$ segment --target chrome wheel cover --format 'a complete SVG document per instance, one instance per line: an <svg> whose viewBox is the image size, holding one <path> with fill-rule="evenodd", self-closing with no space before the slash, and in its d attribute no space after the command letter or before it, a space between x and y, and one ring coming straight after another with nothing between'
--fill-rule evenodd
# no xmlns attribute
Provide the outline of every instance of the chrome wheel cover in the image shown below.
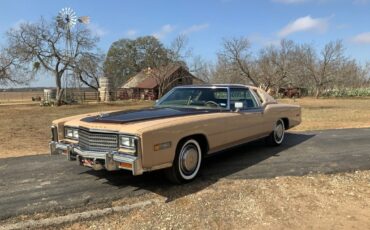
<svg viewBox="0 0 370 230"><path fill-rule="evenodd" d="M197 150L195 146L188 145L183 149L183 153L181 155L181 167L183 171L187 173L191 173L196 168L198 160L198 154Z"/></svg>
<svg viewBox="0 0 370 230"><path fill-rule="evenodd" d="M278 144L282 143L282 142L284 138L284 133L285 129L284 124L281 120L279 120L276 125L274 131L274 138L276 143Z"/></svg>
<svg viewBox="0 0 370 230"><path fill-rule="evenodd" d="M178 161L179 165L179 171L182 177L187 180L193 179L195 177L199 170L201 162L201 150L199 144L194 140L188 140L183 146L180 153Z"/></svg>

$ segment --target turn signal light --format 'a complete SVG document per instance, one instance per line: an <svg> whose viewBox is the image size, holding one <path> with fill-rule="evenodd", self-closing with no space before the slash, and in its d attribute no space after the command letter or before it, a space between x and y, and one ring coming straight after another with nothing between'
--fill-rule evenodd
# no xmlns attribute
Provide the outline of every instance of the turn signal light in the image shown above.
<svg viewBox="0 0 370 230"><path fill-rule="evenodd" d="M132 169L132 164L124 162L121 162L120 165L120 167L125 168Z"/></svg>
<svg viewBox="0 0 370 230"><path fill-rule="evenodd" d="M163 149L170 148L171 146L171 142L167 142L163 143L154 145L154 151L158 151Z"/></svg>

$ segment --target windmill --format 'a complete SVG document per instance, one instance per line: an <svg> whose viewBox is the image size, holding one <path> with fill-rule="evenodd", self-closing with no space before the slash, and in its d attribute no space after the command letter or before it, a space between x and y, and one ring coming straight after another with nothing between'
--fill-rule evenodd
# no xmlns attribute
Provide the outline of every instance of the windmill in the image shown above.
<svg viewBox="0 0 370 230"><path fill-rule="evenodd" d="M64 31L65 41L66 46L65 50L65 54L66 58L70 60L73 56L73 51L72 36L71 32L74 26L78 23L85 24L89 24L90 20L90 16L84 16L78 17L73 9L69 7L66 7L59 11L59 12L56 18L57 24L58 27ZM65 74L65 89L67 90L67 85L68 79L70 74L69 73L68 68L67 68L64 74ZM73 76L72 79L76 79ZM67 95L67 91L66 93L65 95Z"/></svg>

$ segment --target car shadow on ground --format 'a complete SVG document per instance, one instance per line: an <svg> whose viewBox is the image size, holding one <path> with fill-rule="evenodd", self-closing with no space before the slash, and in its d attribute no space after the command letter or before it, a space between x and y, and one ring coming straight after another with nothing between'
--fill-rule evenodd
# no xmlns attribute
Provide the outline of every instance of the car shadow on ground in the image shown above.
<svg viewBox="0 0 370 230"><path fill-rule="evenodd" d="M130 172L122 171L110 172L104 171L95 171L91 170L84 172L95 176L98 180L105 179L107 184L120 188L124 188L128 186L135 187L138 193L152 192L167 198L167 202L202 190L223 178L239 179L258 178L266 178L278 176L291 175L285 171L276 171L268 164L262 166L262 174L260 170L248 171L250 167L258 165L262 162L276 157L277 158L284 154L292 154L285 151L306 141L315 135L311 134L286 133L286 142L280 146L274 147L266 146L265 141L261 140L246 144L215 154L211 157L206 158L203 162L201 171L197 179L187 184L181 185L175 185L170 183L165 177L163 171L155 171L139 176L132 176ZM272 173L263 173L263 171L268 172L272 170Z"/></svg>

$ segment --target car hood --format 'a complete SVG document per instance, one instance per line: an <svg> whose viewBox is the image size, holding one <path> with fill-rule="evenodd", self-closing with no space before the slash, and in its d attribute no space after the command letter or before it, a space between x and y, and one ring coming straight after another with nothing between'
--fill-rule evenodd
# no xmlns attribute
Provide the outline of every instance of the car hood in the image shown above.
<svg viewBox="0 0 370 230"><path fill-rule="evenodd" d="M146 131L159 128L176 125L176 124L197 121L214 117L226 116L228 114L232 114L227 111L211 109L207 110L208 109L178 108L146 108L146 109L127 111L114 111L99 113L93 113L64 118L53 121L53 124L61 128L64 126L78 127L82 127L94 130L100 130L121 132L139 135Z"/></svg>
<svg viewBox="0 0 370 230"><path fill-rule="evenodd" d="M152 107L154 108L149 108L145 109L129 111L120 111L108 113L102 113L95 116L92 116L81 119L81 121L89 123L110 123L121 124L135 122L146 121L151 120L168 118L185 116L192 115L205 114L209 113L220 112L218 110L214 110L186 108L167 108L169 107L162 108L158 108Z"/></svg>

